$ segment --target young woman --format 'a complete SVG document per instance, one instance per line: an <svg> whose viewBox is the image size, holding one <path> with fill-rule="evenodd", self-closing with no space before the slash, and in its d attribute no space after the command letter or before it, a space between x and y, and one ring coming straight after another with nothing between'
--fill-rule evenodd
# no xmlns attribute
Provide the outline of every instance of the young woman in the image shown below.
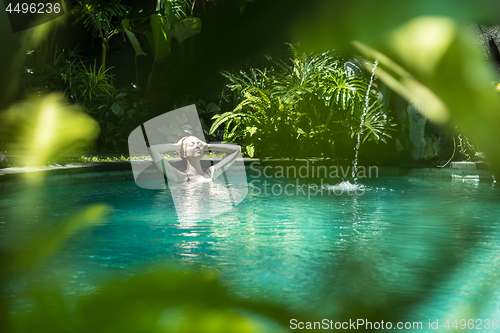
<svg viewBox="0 0 500 333"><path fill-rule="evenodd" d="M241 150L240 146L231 144L208 144L193 136L182 137L176 144L164 144L154 145L149 148L155 164L166 176L169 181L182 182L196 181L199 182L209 182L213 181L232 165L238 156ZM228 155L219 162L205 170L202 169L200 161L202 159L204 151L209 150L225 153ZM173 151L178 152L182 160L186 161L186 171L181 171L171 165L161 154Z"/></svg>

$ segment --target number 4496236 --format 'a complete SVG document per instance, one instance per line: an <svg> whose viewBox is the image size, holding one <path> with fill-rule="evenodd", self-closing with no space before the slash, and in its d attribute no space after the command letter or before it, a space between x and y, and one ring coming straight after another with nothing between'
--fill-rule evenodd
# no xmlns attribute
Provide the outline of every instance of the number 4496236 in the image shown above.
<svg viewBox="0 0 500 333"><path fill-rule="evenodd" d="M41 14L60 13L61 9L60 3L54 3L56 4L48 3L16 3L15 6L10 2L6 8L6 11L10 13L22 13Z"/></svg>
<svg viewBox="0 0 500 333"><path fill-rule="evenodd" d="M486 330L491 329L495 329L499 328L497 319L489 320L491 319L475 319L477 320L471 319L468 320L464 319L455 319L452 323L449 318L445 323L444 327L448 329L466 329L464 328L473 329L484 329Z"/></svg>

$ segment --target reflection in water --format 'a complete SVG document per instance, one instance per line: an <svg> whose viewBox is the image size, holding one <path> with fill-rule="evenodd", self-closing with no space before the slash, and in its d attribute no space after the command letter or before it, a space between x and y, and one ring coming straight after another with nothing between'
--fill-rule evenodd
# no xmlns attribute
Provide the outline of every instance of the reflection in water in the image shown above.
<svg viewBox="0 0 500 333"><path fill-rule="evenodd" d="M240 197L245 197L247 193L247 186L246 182L235 185L227 184L223 181L218 180L214 182L196 182L174 183L169 183L169 195L166 191L162 191L157 194L155 202L157 206L163 207L164 203L163 200L173 200L177 215L177 219L182 228L188 228L198 223L214 217L232 209L236 206L235 198Z"/></svg>
<svg viewBox="0 0 500 333"><path fill-rule="evenodd" d="M225 183L216 180L216 182L202 183L194 182L175 184L169 184L169 188L174 202L177 214L181 227L186 228L191 226L198 222L203 221L229 210L233 207L229 191Z"/></svg>

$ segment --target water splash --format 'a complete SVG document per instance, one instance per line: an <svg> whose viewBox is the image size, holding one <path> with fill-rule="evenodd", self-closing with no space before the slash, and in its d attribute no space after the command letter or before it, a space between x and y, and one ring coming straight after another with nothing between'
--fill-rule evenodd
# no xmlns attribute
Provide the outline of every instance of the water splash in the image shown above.
<svg viewBox="0 0 500 333"><path fill-rule="evenodd" d="M359 195L363 195L367 189L364 185L353 184L348 181L343 181L335 185L325 185L323 189L331 191L336 195L343 194L354 195L352 194Z"/></svg>
<svg viewBox="0 0 500 333"><path fill-rule="evenodd" d="M357 141L355 149L355 158L353 162L352 177L354 180L354 185L358 184L357 183L357 177L356 177L358 166L358 156L361 143L361 139L363 132L364 121L369 105L369 95L374 78L375 74L375 70L378 64L378 60L374 61L371 78L368 87L365 97L365 104L363 110L362 117L361 115L360 130L357 136Z"/></svg>

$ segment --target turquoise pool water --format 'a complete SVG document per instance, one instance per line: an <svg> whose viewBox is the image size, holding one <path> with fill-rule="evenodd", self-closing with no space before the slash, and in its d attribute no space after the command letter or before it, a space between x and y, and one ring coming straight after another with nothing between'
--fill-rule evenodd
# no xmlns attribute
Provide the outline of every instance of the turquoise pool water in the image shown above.
<svg viewBox="0 0 500 333"><path fill-rule="evenodd" d="M254 181L245 200L230 211L205 221L178 219L169 190L143 190L132 182L78 185L43 189L38 204L27 212L19 195L13 194L0 197L0 223L2 236L20 240L26 237L31 227L48 220L53 224L60 223L80 207L103 202L112 205L112 213L103 224L72 237L63 251L45 262L41 280L62 279L68 293L85 295L94 291L100 280L112 273L134 275L156 265L177 265L215 272L236 296L254 299L271 299L293 309L314 308L326 310L344 298L359 297L369 303L391 301L412 321L442 318L461 318L466 314L475 318L500 318L496 267L500 260L500 192L496 185L488 181L395 177L360 180L366 192L362 195L324 193L309 197L296 189L297 181L293 179L248 178ZM288 184L289 194L275 195ZM266 195L262 186L264 180L271 184ZM300 181L299 185L308 186L318 180ZM467 310L477 300L482 306L473 306L474 313ZM214 183L203 186L223 186ZM23 216L13 221L11 216Z"/></svg>

